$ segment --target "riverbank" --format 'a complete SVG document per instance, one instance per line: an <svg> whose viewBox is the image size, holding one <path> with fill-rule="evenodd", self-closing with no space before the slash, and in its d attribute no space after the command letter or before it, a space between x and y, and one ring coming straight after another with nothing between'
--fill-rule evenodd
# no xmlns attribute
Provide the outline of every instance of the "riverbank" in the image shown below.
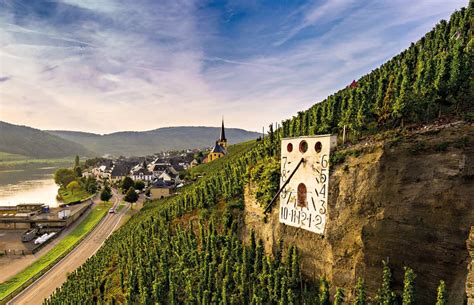
<svg viewBox="0 0 474 305"><path fill-rule="evenodd" d="M21 157L6 157L5 159L5 153L1 152L0 153L0 168L5 168L13 166L21 165L26 164L60 164L69 163L73 164L75 158L71 157L66 158L46 159L37 159L18 155L16 155Z"/></svg>
<svg viewBox="0 0 474 305"><path fill-rule="evenodd" d="M36 261L0 285L0 304L6 298L17 290L21 289L21 287L25 287L43 274L57 262L65 256L97 226L102 218L108 213L108 209L112 206L110 202L98 203L93 206L91 212L83 219L81 223L66 236L53 248Z"/></svg>

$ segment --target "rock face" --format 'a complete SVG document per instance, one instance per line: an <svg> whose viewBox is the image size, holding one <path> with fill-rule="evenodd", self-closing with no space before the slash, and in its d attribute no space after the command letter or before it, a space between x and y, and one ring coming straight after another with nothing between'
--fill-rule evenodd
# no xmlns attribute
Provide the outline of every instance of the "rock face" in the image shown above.
<svg viewBox="0 0 474 305"><path fill-rule="evenodd" d="M329 182L329 217L324 236L281 224L278 220L278 208L274 208L265 223L261 208L253 201L251 190L246 193L245 230L255 229L256 233L265 243L267 252L274 252L281 238L286 246L293 244L299 248L303 274L314 281L324 275L330 282L333 293L336 287L343 287L350 299L357 277L365 277L369 297L374 296L381 282L382 260L389 260L395 279L395 290L401 292L404 266L410 266L417 275L416 281L417 297L420 304L432 304L436 298L436 289L440 279L447 283L450 304L463 304L465 299L467 268L470 258L466 245L471 227L474 223L474 129L472 125L461 124L429 133L414 134L400 142L380 142L362 147L364 151L359 157L351 157L343 164L333 167Z"/></svg>
<svg viewBox="0 0 474 305"><path fill-rule="evenodd" d="M469 252L470 256L470 262L468 268L468 275L466 279L466 287L467 305L474 305L474 226L472 226L468 241L467 242L467 248Z"/></svg>

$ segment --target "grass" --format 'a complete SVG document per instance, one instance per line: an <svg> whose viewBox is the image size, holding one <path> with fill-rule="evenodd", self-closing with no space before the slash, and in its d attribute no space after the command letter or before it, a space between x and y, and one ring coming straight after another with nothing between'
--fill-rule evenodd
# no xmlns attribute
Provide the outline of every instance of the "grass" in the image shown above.
<svg viewBox="0 0 474 305"><path fill-rule="evenodd" d="M74 160L72 157L64 158L42 159L37 159L32 157L15 154L12 154L0 151L0 166L14 166L26 164L53 164L62 163L60 164L68 163L73 164Z"/></svg>
<svg viewBox="0 0 474 305"><path fill-rule="evenodd" d="M116 209L116 211L117 213L121 211L126 205L126 203L122 201L122 202L119 203Z"/></svg>
<svg viewBox="0 0 474 305"><path fill-rule="evenodd" d="M90 198L95 195L93 193L92 195L83 189L77 190L73 192L64 188L60 188L58 191L59 196L60 196L63 203L65 204L69 204L79 202Z"/></svg>
<svg viewBox="0 0 474 305"><path fill-rule="evenodd" d="M0 285L0 303L8 296L24 285L31 279L31 282L42 274L68 253L94 228L107 213L112 204L108 202L104 202L94 206L91 211L84 220L48 252L39 259L27 267L5 282Z"/></svg>

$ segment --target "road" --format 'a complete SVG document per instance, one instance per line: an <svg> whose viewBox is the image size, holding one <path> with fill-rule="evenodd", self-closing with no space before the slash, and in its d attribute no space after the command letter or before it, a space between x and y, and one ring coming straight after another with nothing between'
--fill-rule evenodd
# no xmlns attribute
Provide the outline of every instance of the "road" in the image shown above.
<svg viewBox="0 0 474 305"><path fill-rule="evenodd" d="M72 272L80 266L100 248L104 242L119 226L120 221L130 207L126 206L119 212L115 214L107 214L92 232L73 250L47 272L6 304L42 304L44 300L50 296L53 292L65 282L67 278L67 274ZM114 207L118 204L121 198L115 192L114 201Z"/></svg>
<svg viewBox="0 0 474 305"><path fill-rule="evenodd" d="M69 226L62 231L59 236L48 243L37 252L33 254L29 255L24 255L20 256L16 255L7 255L0 258L0 270L3 270L0 274L0 284L6 281L13 276L39 259L53 248L59 243L72 231L88 216L92 209L89 209L84 212L85 213L81 216ZM95 196L98 198L94 198L94 201L99 201L98 196Z"/></svg>

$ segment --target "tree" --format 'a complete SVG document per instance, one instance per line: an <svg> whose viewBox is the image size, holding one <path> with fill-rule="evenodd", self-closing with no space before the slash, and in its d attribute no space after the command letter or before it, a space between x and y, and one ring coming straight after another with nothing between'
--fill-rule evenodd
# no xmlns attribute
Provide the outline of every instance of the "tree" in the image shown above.
<svg viewBox="0 0 474 305"><path fill-rule="evenodd" d="M402 305L414 305L415 303L415 281L416 275L412 269L408 267L404 267L405 271L404 278L404 283L402 299Z"/></svg>
<svg viewBox="0 0 474 305"><path fill-rule="evenodd" d="M60 168L55 172L54 177L54 179L55 183L63 187L65 187L71 182L75 179L75 175L73 171L70 169L64 168Z"/></svg>
<svg viewBox="0 0 474 305"><path fill-rule="evenodd" d="M97 192L98 187L96 179L92 177L88 177L86 180L85 184L85 188L88 193L93 194Z"/></svg>
<svg viewBox="0 0 474 305"><path fill-rule="evenodd" d="M109 201L109 200L112 196L111 190L109 186L107 185L105 185L100 195L100 199L103 201Z"/></svg>
<svg viewBox="0 0 474 305"><path fill-rule="evenodd" d="M406 113L407 103L408 101L410 81L408 68L406 64L404 64L402 70L402 79L400 93L392 107L392 117L396 120L401 120L401 125L403 126L404 117Z"/></svg>
<svg viewBox="0 0 474 305"><path fill-rule="evenodd" d="M75 158L75 165L73 166L78 167L80 166L80 161L78 160L80 160L78 155L76 155Z"/></svg>
<svg viewBox="0 0 474 305"><path fill-rule="evenodd" d="M134 188L141 191L142 190L145 188L145 183L141 180L137 180L136 182L135 180L134 187Z"/></svg>
<svg viewBox="0 0 474 305"><path fill-rule="evenodd" d="M132 203L136 202L138 199L138 195L135 190L133 186L131 187L130 187L126 193L125 197L124 198L125 201Z"/></svg>
<svg viewBox="0 0 474 305"><path fill-rule="evenodd" d="M380 109L379 116L379 122L385 123L388 119L390 115L390 110L392 107L392 105L395 93L394 82L394 76L390 74L388 84L383 101L382 108Z"/></svg>
<svg viewBox="0 0 474 305"><path fill-rule="evenodd" d="M76 166L74 169L74 170L75 177L79 177L78 178L82 177L82 170L80 166Z"/></svg>
<svg viewBox="0 0 474 305"><path fill-rule="evenodd" d="M442 280L441 280L437 290L437 298L436 305L444 305L448 304L447 296L447 292L445 282Z"/></svg>
<svg viewBox="0 0 474 305"><path fill-rule="evenodd" d="M123 194L124 193L128 191L131 187L134 187L134 181L129 177L125 177L122 181L121 186Z"/></svg>

